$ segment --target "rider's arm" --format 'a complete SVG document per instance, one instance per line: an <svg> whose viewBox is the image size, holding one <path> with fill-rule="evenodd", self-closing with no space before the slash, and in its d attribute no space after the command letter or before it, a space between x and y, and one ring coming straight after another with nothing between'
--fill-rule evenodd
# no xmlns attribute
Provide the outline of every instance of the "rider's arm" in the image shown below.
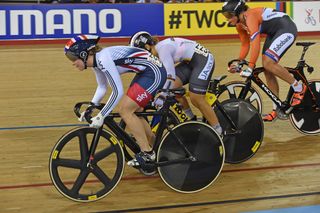
<svg viewBox="0 0 320 213"><path fill-rule="evenodd" d="M260 50L260 31L259 26L260 28L259 20L256 16L258 15L255 13L252 14L248 14L246 22L248 27L249 33L250 31L251 53L249 63L249 67L254 68L256 63L259 56Z"/></svg>
<svg viewBox="0 0 320 213"><path fill-rule="evenodd" d="M238 32L241 43L241 47L239 57L238 59L242 60L245 59L248 54L250 47L250 39L248 35L247 31L246 31L242 28L240 24L237 24L236 27L236 29Z"/></svg>
<svg viewBox="0 0 320 213"><path fill-rule="evenodd" d="M109 53L104 51L102 56L101 57L97 57L97 63L99 60L99 68L107 80L112 90L112 91L105 105L101 111L100 112L103 117L106 117L116 106L120 100L123 95L124 91L123 90L123 85L121 80L119 71L117 70L116 66Z"/></svg>
<svg viewBox="0 0 320 213"><path fill-rule="evenodd" d="M160 47L158 50L158 54L161 61L166 69L167 73L167 80L164 86L166 89L169 83L170 82L171 86L170 84L171 89L173 86L173 82L171 81L174 81L176 77L175 68L174 57L175 47L171 45L167 45Z"/></svg>
<svg viewBox="0 0 320 213"><path fill-rule="evenodd" d="M98 104L101 102L107 91L108 81L107 83L107 78L105 76L99 69L95 68L94 67L94 72L96 77L97 85L97 87L94 95L91 102L97 105Z"/></svg>

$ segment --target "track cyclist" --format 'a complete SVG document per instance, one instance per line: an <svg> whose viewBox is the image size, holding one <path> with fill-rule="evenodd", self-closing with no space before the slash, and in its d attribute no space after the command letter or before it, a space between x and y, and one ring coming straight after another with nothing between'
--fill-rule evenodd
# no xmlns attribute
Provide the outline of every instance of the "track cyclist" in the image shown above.
<svg viewBox="0 0 320 213"><path fill-rule="evenodd" d="M87 69L87 67L92 67L97 80L97 87L91 102L98 105L106 94L108 85L110 85L112 92L105 105L101 111L96 116L91 119L91 127L99 128L103 125L105 117L118 105L120 115L124 121L140 147L141 152L137 154L131 163L136 164L154 161L156 156L149 142L153 138L153 134L149 125L145 120L136 116L134 112L141 111L153 97L159 89L163 88L167 77L167 73L163 65L158 58L154 56L149 52L139 48L124 46L114 46L102 48L98 44L100 37L93 35L79 35L69 40L65 47L65 55L71 60L73 65L80 71ZM129 72L135 72L136 74L126 94L124 94L123 84L119 75ZM79 119L84 122L85 113L84 111Z"/></svg>
<svg viewBox="0 0 320 213"><path fill-rule="evenodd" d="M265 75L268 86L275 95L279 97L279 85L277 81L276 76L290 84L294 91L291 101L291 106L299 105L302 101L307 87L301 81L297 81L294 77L289 74L288 70L281 66L279 62L282 57L293 44L297 35L297 28L295 24L287 14L282 12L277 11L271 8L250 8L246 5L244 0L229 0L223 4L222 10L223 14L227 19L231 25L235 25L241 41L241 48L238 60L246 59L250 48L251 52L248 68L240 73L241 76L246 77L250 76L256 64L259 55L261 34L266 34L266 39L262 51L262 64L265 69ZM263 116L263 121L271 122L279 116L281 115L277 112L275 103L273 106L273 112ZM236 66L228 67L230 72L236 72Z"/></svg>
<svg viewBox="0 0 320 213"><path fill-rule="evenodd" d="M165 88L169 85L173 88L178 88L189 83L189 91L190 99L193 105L200 110L200 111L212 127L217 131L219 135L222 135L222 129L215 113L205 99L205 95L213 72L215 63L213 55L211 54L209 50L198 43L194 41L182 38L174 37L165 39L160 41L155 37L151 36L151 34L145 31L141 31L134 34L131 38L129 44L133 47L138 47L147 50L156 56L158 56L164 65L168 73L168 79L166 83ZM179 98L178 99L181 104L184 111L191 119L195 117L185 97ZM161 105L161 95L154 103ZM178 62L179 64L175 66Z"/></svg>

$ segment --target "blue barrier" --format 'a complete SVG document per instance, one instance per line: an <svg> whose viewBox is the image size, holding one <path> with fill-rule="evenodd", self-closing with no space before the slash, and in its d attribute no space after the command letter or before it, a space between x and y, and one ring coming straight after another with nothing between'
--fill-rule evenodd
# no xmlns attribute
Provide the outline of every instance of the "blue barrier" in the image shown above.
<svg viewBox="0 0 320 213"><path fill-rule="evenodd" d="M81 4L33 5L0 5L0 40L21 39L50 39L69 38L79 34L96 34L102 37L108 37L129 36L140 30L145 30L156 35L164 35L163 12L163 4Z"/></svg>

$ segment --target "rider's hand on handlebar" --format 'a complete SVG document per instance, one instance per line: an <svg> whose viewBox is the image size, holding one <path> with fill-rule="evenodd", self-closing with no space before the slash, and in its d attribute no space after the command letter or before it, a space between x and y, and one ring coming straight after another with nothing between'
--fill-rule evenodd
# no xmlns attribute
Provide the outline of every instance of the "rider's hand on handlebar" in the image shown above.
<svg viewBox="0 0 320 213"><path fill-rule="evenodd" d="M83 112L82 112L80 117L77 119L81 122L85 122L86 121L85 116L86 111L85 111Z"/></svg>
<svg viewBox="0 0 320 213"><path fill-rule="evenodd" d="M90 113L86 110L84 111L81 113L80 112L80 117L78 117L78 120L81 122L85 122L86 120L85 115L86 117L86 113ZM92 106L98 106L100 105L96 104L89 102L92 103L88 105L86 109L90 108ZM80 109L81 108L77 109L80 110Z"/></svg>
<svg viewBox="0 0 320 213"><path fill-rule="evenodd" d="M242 70L241 69L240 76L243 77L249 77L252 73L252 68L248 67L246 69Z"/></svg>
<svg viewBox="0 0 320 213"><path fill-rule="evenodd" d="M165 101L167 94L163 92L161 92L155 99L152 104L152 105L158 109L158 110L161 109Z"/></svg>
<svg viewBox="0 0 320 213"><path fill-rule="evenodd" d="M241 72L240 71L240 70L238 66L238 64L233 63L228 67L228 71L231 73Z"/></svg>
<svg viewBox="0 0 320 213"><path fill-rule="evenodd" d="M92 123L89 125L90 127L99 128L103 125L104 121L104 118L101 113L98 113L98 115L92 118L91 119Z"/></svg>

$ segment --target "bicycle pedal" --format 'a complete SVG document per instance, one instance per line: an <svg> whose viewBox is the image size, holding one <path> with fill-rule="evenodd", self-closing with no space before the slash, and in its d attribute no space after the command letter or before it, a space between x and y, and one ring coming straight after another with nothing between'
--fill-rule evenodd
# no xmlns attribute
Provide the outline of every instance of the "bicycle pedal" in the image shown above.
<svg viewBox="0 0 320 213"><path fill-rule="evenodd" d="M241 134L242 131L240 130L225 130L223 134L225 136L233 136L239 134Z"/></svg>
<svg viewBox="0 0 320 213"><path fill-rule="evenodd" d="M288 114L287 111L285 112L281 111L283 110L278 110L277 108L277 118L281 120L286 120L290 117L288 115L292 110L292 108Z"/></svg>
<svg viewBox="0 0 320 213"><path fill-rule="evenodd" d="M280 112L284 114L286 114L287 118L289 113L290 115L291 111L295 108L293 107L291 107L289 108L283 113L284 112L278 111Z"/></svg>
<svg viewBox="0 0 320 213"><path fill-rule="evenodd" d="M155 168L149 168L147 169L143 168L139 168L139 171L146 176L152 176L156 174L157 173L157 169Z"/></svg>

